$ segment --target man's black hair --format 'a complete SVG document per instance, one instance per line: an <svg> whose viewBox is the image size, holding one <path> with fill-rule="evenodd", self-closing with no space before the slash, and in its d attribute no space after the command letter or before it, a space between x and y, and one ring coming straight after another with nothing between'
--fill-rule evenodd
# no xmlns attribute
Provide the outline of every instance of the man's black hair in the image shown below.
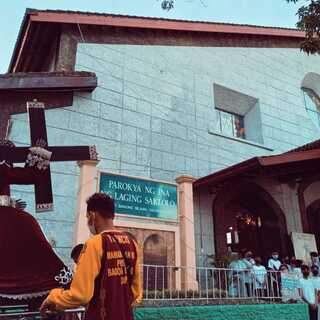
<svg viewBox="0 0 320 320"><path fill-rule="evenodd" d="M84 244L79 244L77 245L72 249L71 254L71 258L75 261L77 261L84 246Z"/></svg>
<svg viewBox="0 0 320 320"><path fill-rule="evenodd" d="M111 197L104 193L96 193L87 199L87 212L91 211L94 212L98 212L101 216L105 218L114 219L115 212L115 208L114 201Z"/></svg>
<svg viewBox="0 0 320 320"><path fill-rule="evenodd" d="M318 253L316 252L310 252L310 256L313 257L318 257Z"/></svg>

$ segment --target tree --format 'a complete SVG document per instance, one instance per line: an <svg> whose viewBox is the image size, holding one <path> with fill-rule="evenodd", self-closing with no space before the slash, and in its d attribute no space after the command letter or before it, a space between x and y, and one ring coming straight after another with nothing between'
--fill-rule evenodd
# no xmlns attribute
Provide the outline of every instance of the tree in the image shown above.
<svg viewBox="0 0 320 320"><path fill-rule="evenodd" d="M306 37L301 45L301 49L305 52L309 54L320 54L320 0L307 0L307 4L300 7L297 12L298 20L296 25L298 29L302 30L306 33ZM288 2L296 3L300 0L285 0Z"/></svg>
<svg viewBox="0 0 320 320"><path fill-rule="evenodd" d="M172 9L173 9L174 5L174 0L163 0L161 4L162 9L168 11Z"/></svg>
<svg viewBox="0 0 320 320"><path fill-rule="evenodd" d="M169 11L174 8L174 0L161 0L161 6L163 10ZM205 0L199 0L201 5L204 7L208 7L207 6L204 1Z"/></svg>
<svg viewBox="0 0 320 320"><path fill-rule="evenodd" d="M174 0L162 0L161 5L162 9L168 11L169 11L174 8Z"/></svg>

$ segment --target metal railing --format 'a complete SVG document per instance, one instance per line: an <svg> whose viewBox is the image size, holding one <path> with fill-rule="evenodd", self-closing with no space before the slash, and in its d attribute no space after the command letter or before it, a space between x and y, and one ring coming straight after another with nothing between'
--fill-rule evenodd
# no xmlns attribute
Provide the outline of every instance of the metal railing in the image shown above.
<svg viewBox="0 0 320 320"><path fill-rule="evenodd" d="M143 296L144 300L200 300L247 299L258 300L262 299L276 301L284 300L284 292L286 296L290 295L297 298L297 287L298 275L290 275L296 283L291 282L289 291L282 290L281 280L283 277L280 272L273 271L253 270L241 270L226 268L194 267L161 266L149 265L143 265Z"/></svg>
<svg viewBox="0 0 320 320"><path fill-rule="evenodd" d="M160 301L164 302L182 300L194 300L194 304L201 303L214 303L219 300L228 303L228 300L248 300L253 303L266 302L276 302L294 300L299 300L299 293L298 289L299 275L295 274L281 274L280 272L270 271L241 270L237 269L224 268L168 266L152 265L141 265L140 270L143 282L143 298L145 302ZM34 320L41 319L39 312L28 312L27 306L19 306L10 307L0 306L0 320L18 319L29 320ZM45 319L64 320L83 320L84 308L79 309L69 310L59 314L53 314Z"/></svg>

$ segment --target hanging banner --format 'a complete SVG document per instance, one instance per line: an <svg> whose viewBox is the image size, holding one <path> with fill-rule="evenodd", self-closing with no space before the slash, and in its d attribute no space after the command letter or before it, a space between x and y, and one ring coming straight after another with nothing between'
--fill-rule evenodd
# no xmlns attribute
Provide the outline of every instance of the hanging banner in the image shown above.
<svg viewBox="0 0 320 320"><path fill-rule="evenodd" d="M177 185L166 183L119 175L101 172L100 175L100 192L104 192L110 195L115 201L116 214L121 214L169 220L177 220Z"/></svg>
<svg viewBox="0 0 320 320"><path fill-rule="evenodd" d="M291 235L296 258L306 262L310 261L310 252L317 252L317 249L316 242L314 234L292 232L292 235Z"/></svg>

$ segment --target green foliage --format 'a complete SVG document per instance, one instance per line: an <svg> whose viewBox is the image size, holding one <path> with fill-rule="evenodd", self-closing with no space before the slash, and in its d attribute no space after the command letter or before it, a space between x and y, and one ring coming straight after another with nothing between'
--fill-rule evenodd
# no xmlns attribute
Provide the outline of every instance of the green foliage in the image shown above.
<svg viewBox="0 0 320 320"><path fill-rule="evenodd" d="M161 5L162 9L166 11L169 11L174 8L174 0L162 0Z"/></svg>
<svg viewBox="0 0 320 320"><path fill-rule="evenodd" d="M161 8L166 11L170 11L170 10L174 9L175 0L158 0L156 1L161 1ZM204 0L197 0L202 6L206 8L207 6L207 5ZM188 0L188 2L192 2L194 0Z"/></svg>
<svg viewBox="0 0 320 320"><path fill-rule="evenodd" d="M299 8L297 13L298 19L297 28L305 32L306 36L305 40L301 43L301 49L305 52L309 54L320 54L320 0L310 0L306 2L308 3ZM300 0L285 0L289 3L298 3Z"/></svg>

